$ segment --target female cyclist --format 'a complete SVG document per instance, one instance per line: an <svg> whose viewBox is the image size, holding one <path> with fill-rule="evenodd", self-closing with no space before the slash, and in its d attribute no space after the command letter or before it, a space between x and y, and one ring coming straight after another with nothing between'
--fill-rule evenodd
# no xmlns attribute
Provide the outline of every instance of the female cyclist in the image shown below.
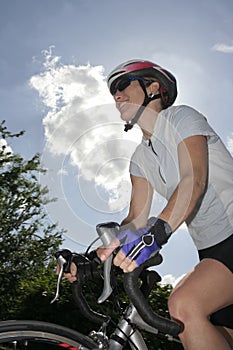
<svg viewBox="0 0 233 350"><path fill-rule="evenodd" d="M171 317L183 324L183 331L179 335L185 350L230 350L233 346L233 231L233 159L219 137L211 127L203 115L191 107L185 105L173 106L177 93L176 79L169 71L152 62L141 60L131 60L116 67L108 76L108 87L114 99L122 120L126 122L125 131L130 130L136 122L142 131L142 141L133 154L130 164L130 173L132 185L132 193L128 216L122 221L120 234L108 249L98 248L97 255L103 262L121 242L121 248L114 260L114 264L123 269L125 273L132 271L162 247L181 224L185 222L199 254L200 261L195 268L180 281L171 294L168 305ZM167 199L167 204L157 218L151 218L149 227L148 222L154 189ZM76 279L76 267L72 263L71 274L65 275L72 281Z"/></svg>
<svg viewBox="0 0 233 350"><path fill-rule="evenodd" d="M115 258L114 264L121 267L126 273L133 270L167 242L169 237L185 221L198 251L201 262L174 288L168 303L170 314L174 319L183 323L185 329L179 336L186 350L230 350L232 345L233 323L233 167L233 159L216 133L209 125L205 117L193 108L185 105L173 106L177 93L176 79L170 72L154 63L142 60L131 60L116 67L108 76L108 85L122 120L126 122L125 131L130 130L136 122L142 131L142 141L133 154L130 165L130 173L132 185L132 194L128 216L122 223L122 231L110 249L97 252L103 262L121 240L122 246ZM168 200L166 206L153 222L150 234L154 239L148 241L148 245L142 244L141 237L145 237L148 232L147 222L151 207L154 189Z"/></svg>

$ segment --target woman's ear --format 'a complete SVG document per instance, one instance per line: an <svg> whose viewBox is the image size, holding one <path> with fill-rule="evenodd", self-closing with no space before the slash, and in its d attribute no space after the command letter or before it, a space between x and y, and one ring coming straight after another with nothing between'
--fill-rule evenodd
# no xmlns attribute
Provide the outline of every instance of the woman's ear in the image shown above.
<svg viewBox="0 0 233 350"><path fill-rule="evenodd" d="M156 82L153 82L149 85L148 90L149 91L147 91L150 96L150 94L155 95L159 93L159 91L160 86L159 82L155 81Z"/></svg>

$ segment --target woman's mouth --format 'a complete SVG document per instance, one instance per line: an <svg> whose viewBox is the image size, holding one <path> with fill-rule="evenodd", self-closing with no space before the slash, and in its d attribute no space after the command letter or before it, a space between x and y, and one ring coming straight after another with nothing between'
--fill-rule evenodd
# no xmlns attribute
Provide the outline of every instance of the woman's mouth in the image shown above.
<svg viewBox="0 0 233 350"><path fill-rule="evenodd" d="M117 107L116 105L117 108L120 112L121 114L125 108L124 107L128 104L125 102L120 102L122 103L117 103Z"/></svg>

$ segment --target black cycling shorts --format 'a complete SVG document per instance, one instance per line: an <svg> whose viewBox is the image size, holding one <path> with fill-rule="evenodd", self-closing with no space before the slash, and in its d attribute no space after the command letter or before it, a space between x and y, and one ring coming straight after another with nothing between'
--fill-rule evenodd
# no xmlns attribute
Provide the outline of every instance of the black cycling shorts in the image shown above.
<svg viewBox="0 0 233 350"><path fill-rule="evenodd" d="M230 237L219 243L211 247L198 251L199 256L200 260L207 258L211 258L217 260L221 262L233 272L233 234ZM233 329L233 304L212 314L210 318L211 321L214 325L223 326Z"/></svg>

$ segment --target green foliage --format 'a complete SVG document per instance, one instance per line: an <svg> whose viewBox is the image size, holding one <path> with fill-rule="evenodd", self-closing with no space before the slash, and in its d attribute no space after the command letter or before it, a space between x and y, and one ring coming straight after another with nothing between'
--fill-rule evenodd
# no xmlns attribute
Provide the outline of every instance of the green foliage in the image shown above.
<svg viewBox="0 0 233 350"><path fill-rule="evenodd" d="M0 272L0 315L1 319L5 319L14 313L13 311L20 294L25 292L22 289L22 281L29 283L35 276L39 276L42 270L48 267L54 253L58 248L61 243L61 232L57 231L55 225L49 223L44 206L49 201L47 188L41 188L40 184L38 180L38 175L44 171L40 165L40 156L37 154L29 160L25 160L19 155L12 152L9 146L9 141L13 138L22 136L23 132L15 134L8 131L4 121L0 125L0 133L1 139L6 141L1 143L0 150L0 210L1 214L0 221L0 253L1 257Z"/></svg>

